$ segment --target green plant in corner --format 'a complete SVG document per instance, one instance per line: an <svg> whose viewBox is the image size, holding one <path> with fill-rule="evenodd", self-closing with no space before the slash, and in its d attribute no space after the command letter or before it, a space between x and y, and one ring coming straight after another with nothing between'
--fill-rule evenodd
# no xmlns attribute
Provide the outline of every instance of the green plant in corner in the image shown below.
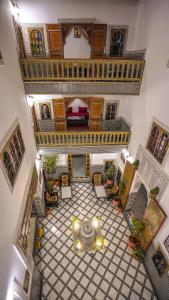
<svg viewBox="0 0 169 300"><path fill-rule="evenodd" d="M145 224L144 222L139 220L136 218L132 218L131 222L133 227L134 235L137 237L139 233L143 232L145 228Z"/></svg>
<svg viewBox="0 0 169 300"><path fill-rule="evenodd" d="M108 166L107 170L105 172L106 176L108 180L114 180L114 179L116 172L116 168L114 164L112 163L111 162Z"/></svg>
<svg viewBox="0 0 169 300"><path fill-rule="evenodd" d="M144 251L141 247L137 247L133 249L133 255L137 258L141 260L144 258Z"/></svg>
<svg viewBox="0 0 169 300"><path fill-rule="evenodd" d="M54 154L52 155L43 155L43 166L46 172L49 174L53 173L55 170L56 164L59 157L57 157L59 156Z"/></svg>
<svg viewBox="0 0 169 300"><path fill-rule="evenodd" d="M137 169L139 165L139 160L135 160L132 164L133 168Z"/></svg>
<svg viewBox="0 0 169 300"><path fill-rule="evenodd" d="M144 231L145 227L145 223L141 221L136 218L132 218L131 222L133 229L133 234L129 236L128 242L128 246L131 248L136 248L139 243L138 244L138 240L137 238L139 233Z"/></svg>
<svg viewBox="0 0 169 300"><path fill-rule="evenodd" d="M119 190L122 195L125 193L126 187L126 182L123 180L122 179L119 183Z"/></svg>
<svg viewBox="0 0 169 300"><path fill-rule="evenodd" d="M158 186L154 187L154 188L150 190L150 198L156 198L156 197L159 193L160 190Z"/></svg>

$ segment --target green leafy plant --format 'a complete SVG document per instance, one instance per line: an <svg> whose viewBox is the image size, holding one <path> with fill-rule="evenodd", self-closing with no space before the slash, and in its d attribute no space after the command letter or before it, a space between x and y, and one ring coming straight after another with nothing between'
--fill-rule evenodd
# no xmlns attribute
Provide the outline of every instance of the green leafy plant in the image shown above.
<svg viewBox="0 0 169 300"><path fill-rule="evenodd" d="M114 164L112 162L110 165L109 163L107 170L105 172L106 176L108 180L113 180L115 176L116 170L116 168Z"/></svg>
<svg viewBox="0 0 169 300"><path fill-rule="evenodd" d="M43 155L43 166L46 172L50 174L54 172L55 170L56 164L58 159L58 155Z"/></svg>
<svg viewBox="0 0 169 300"><path fill-rule="evenodd" d="M131 222L133 227L134 234L136 237L139 233L144 231L145 227L145 223L141 221L136 218L132 218Z"/></svg>
<svg viewBox="0 0 169 300"><path fill-rule="evenodd" d="M150 190L150 196L154 196L154 197L158 195L159 194L159 190L160 190L158 186L156 186L156 187Z"/></svg>
<svg viewBox="0 0 169 300"><path fill-rule="evenodd" d="M132 164L132 165L134 168L138 168L139 164L139 160L135 160Z"/></svg>
<svg viewBox="0 0 169 300"><path fill-rule="evenodd" d="M141 247L137 247L133 249L133 255L134 255L139 259L143 259L144 257L144 251Z"/></svg>
<svg viewBox="0 0 169 300"><path fill-rule="evenodd" d="M53 185L51 181L48 180L46 183L46 187L47 191L50 191L51 190Z"/></svg>
<svg viewBox="0 0 169 300"><path fill-rule="evenodd" d="M126 182L122 180L121 180L119 184L119 189L121 194L123 195L125 193L126 187Z"/></svg>

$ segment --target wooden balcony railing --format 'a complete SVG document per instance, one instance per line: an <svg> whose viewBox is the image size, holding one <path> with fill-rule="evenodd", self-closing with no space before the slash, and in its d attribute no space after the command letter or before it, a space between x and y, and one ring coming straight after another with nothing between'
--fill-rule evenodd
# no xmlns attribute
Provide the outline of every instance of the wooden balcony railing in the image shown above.
<svg viewBox="0 0 169 300"><path fill-rule="evenodd" d="M83 132L82 133L76 132L35 132L35 138L37 146L38 147L48 147L69 146L91 146L112 145L128 145L130 138L130 132L116 131L112 132L108 131L103 131L99 132L95 131L91 132Z"/></svg>
<svg viewBox="0 0 169 300"><path fill-rule="evenodd" d="M66 59L34 58L27 58L25 59L20 59L20 62L23 79L25 81L105 81L109 82L114 81L137 82L141 82L144 68L144 60L118 59Z"/></svg>

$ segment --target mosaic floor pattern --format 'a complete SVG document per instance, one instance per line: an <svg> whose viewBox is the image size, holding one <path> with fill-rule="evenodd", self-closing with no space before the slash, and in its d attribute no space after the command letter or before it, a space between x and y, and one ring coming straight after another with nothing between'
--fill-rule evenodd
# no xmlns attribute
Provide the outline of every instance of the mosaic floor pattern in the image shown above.
<svg viewBox="0 0 169 300"><path fill-rule="evenodd" d="M157 300L144 266L132 257L131 252L127 247L127 240L129 235L129 231L124 216L116 211L109 202L103 200L97 199L90 183L76 183L72 185L73 199L60 202L59 208L53 210L47 218L38 220L44 227L44 236L42 240L43 247L35 257L35 261L40 271L43 271L43 282L42 299L49 300L121 300L125 299L134 300ZM103 224L102 229L102 233L108 242L108 246L100 251L87 253L83 252L75 254L72 247L73 241L71 223L73 216L77 216L82 220L91 219L95 216L101 216Z"/></svg>

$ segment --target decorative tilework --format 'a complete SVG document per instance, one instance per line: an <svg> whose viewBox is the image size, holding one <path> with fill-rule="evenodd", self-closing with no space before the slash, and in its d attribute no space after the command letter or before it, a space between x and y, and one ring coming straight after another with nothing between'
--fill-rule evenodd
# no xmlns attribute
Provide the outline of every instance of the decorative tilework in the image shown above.
<svg viewBox="0 0 169 300"><path fill-rule="evenodd" d="M44 219L38 221L43 224L45 233L42 242L42 248L35 258L38 267L43 273L43 282L42 299L49 300L105 300L120 300L124 299L135 300L157 300L156 296L148 276L142 263L136 261L132 258L130 250L127 247L127 238L129 231L123 214L119 214L112 206L110 202L97 199L90 183L72 184L72 200L60 201L59 208L53 209L52 213ZM82 252L78 254L74 253L72 247L73 241L70 228L72 217L77 216L83 220L88 218L89 212L92 216L100 215L103 223L102 229L108 242L107 247L98 252ZM57 230L52 231L53 225Z"/></svg>

